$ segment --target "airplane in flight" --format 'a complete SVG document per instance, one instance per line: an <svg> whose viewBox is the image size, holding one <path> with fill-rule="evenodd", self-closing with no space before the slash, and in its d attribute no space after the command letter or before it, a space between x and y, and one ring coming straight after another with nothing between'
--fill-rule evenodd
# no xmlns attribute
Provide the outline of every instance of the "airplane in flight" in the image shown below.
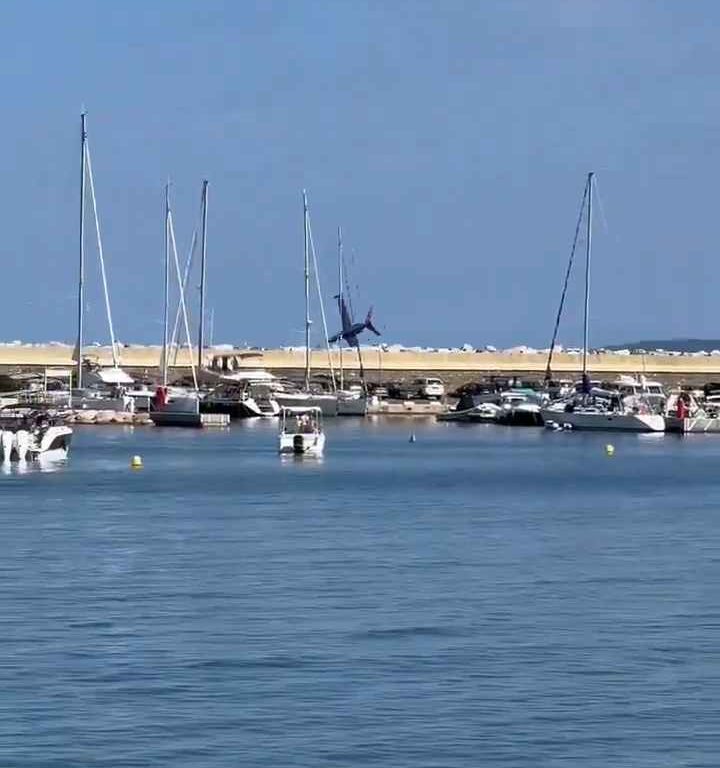
<svg viewBox="0 0 720 768"><path fill-rule="evenodd" d="M372 321L372 306L369 310L364 322L353 322L352 316L346 304L343 296L340 294L335 297L338 301L338 305L342 322L342 331L328 339L329 343L334 343L343 338L349 346L359 348L359 344L358 335L366 329L378 336L382 335L375 327Z"/></svg>

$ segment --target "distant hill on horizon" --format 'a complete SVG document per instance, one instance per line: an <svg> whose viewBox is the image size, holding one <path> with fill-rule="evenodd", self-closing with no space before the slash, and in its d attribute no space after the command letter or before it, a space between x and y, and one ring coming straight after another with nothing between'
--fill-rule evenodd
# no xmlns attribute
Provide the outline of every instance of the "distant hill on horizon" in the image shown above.
<svg viewBox="0 0 720 768"><path fill-rule="evenodd" d="M644 340L622 344L607 345L603 348L610 350L618 350L627 349L632 351L641 349L648 351L653 351L659 349L670 351L685 352L689 353L703 351L709 352L713 350L720 350L720 339L707 339L680 338L674 339Z"/></svg>

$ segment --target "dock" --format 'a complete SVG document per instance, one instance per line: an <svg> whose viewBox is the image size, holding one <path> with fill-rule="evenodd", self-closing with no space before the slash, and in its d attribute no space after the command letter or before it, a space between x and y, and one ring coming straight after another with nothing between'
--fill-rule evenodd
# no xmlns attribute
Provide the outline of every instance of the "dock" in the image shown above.
<svg viewBox="0 0 720 768"><path fill-rule="evenodd" d="M436 401L399 401L381 400L375 403L368 403L367 415L406 416L434 416L447 412L448 406L444 403Z"/></svg>
<svg viewBox="0 0 720 768"><path fill-rule="evenodd" d="M159 411L151 411L149 415L150 420L155 426L162 427L216 428L224 428L229 426L231 417L227 414L203 413L180 412L169 410L165 411L161 410Z"/></svg>

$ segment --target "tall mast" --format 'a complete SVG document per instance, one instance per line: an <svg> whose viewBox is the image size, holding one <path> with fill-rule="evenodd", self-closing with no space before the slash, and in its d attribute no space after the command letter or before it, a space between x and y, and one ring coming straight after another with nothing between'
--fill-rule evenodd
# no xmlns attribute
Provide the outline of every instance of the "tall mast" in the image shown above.
<svg viewBox="0 0 720 768"><path fill-rule="evenodd" d="M167 386L168 380L168 331L169 297L170 249L169 224L170 215L169 194L169 180L165 186L165 247L164 270L164 307L162 372L163 386Z"/></svg>
<svg viewBox="0 0 720 768"><path fill-rule="evenodd" d="M588 173L587 188L588 196L587 219L586 252L585 277L584 310L583 354L583 383L587 388L587 362L589 339L589 301L590 279L592 225L592 198L593 172Z"/></svg>
<svg viewBox="0 0 720 768"><path fill-rule="evenodd" d="M86 114L83 110L81 114L81 164L80 197L79 240L79 264L78 297L77 340L77 364L76 385L78 389L82 388L82 358L83 336L84 302L84 260L85 206L86 152L86 142L87 138L86 125Z"/></svg>
<svg viewBox="0 0 720 768"><path fill-rule="evenodd" d="M308 229L308 208L306 190L303 191L304 251L304 279L305 303L305 389L309 391L310 369L310 327L311 323L310 316L309 291L309 252Z"/></svg>
<svg viewBox="0 0 720 768"><path fill-rule="evenodd" d="M343 247L341 226L338 226L338 305L340 309L340 321L342 325L343 278ZM344 375L343 362L342 335L338 340L340 379L340 388L344 390Z"/></svg>
<svg viewBox="0 0 720 768"><path fill-rule="evenodd" d="M200 295L200 310L198 344L198 372L202 369L203 362L204 338L205 287L206 269L207 222L208 188L208 181L204 179L202 191L202 239Z"/></svg>

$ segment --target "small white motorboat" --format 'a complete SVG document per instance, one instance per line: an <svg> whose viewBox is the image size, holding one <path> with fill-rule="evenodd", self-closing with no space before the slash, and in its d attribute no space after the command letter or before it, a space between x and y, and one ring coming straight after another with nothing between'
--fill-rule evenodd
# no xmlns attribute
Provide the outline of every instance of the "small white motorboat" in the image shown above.
<svg viewBox="0 0 720 768"><path fill-rule="evenodd" d="M322 411L320 407L282 407L281 412L281 420L279 438L279 453L284 454L320 456L324 453L325 437L322 426Z"/></svg>

